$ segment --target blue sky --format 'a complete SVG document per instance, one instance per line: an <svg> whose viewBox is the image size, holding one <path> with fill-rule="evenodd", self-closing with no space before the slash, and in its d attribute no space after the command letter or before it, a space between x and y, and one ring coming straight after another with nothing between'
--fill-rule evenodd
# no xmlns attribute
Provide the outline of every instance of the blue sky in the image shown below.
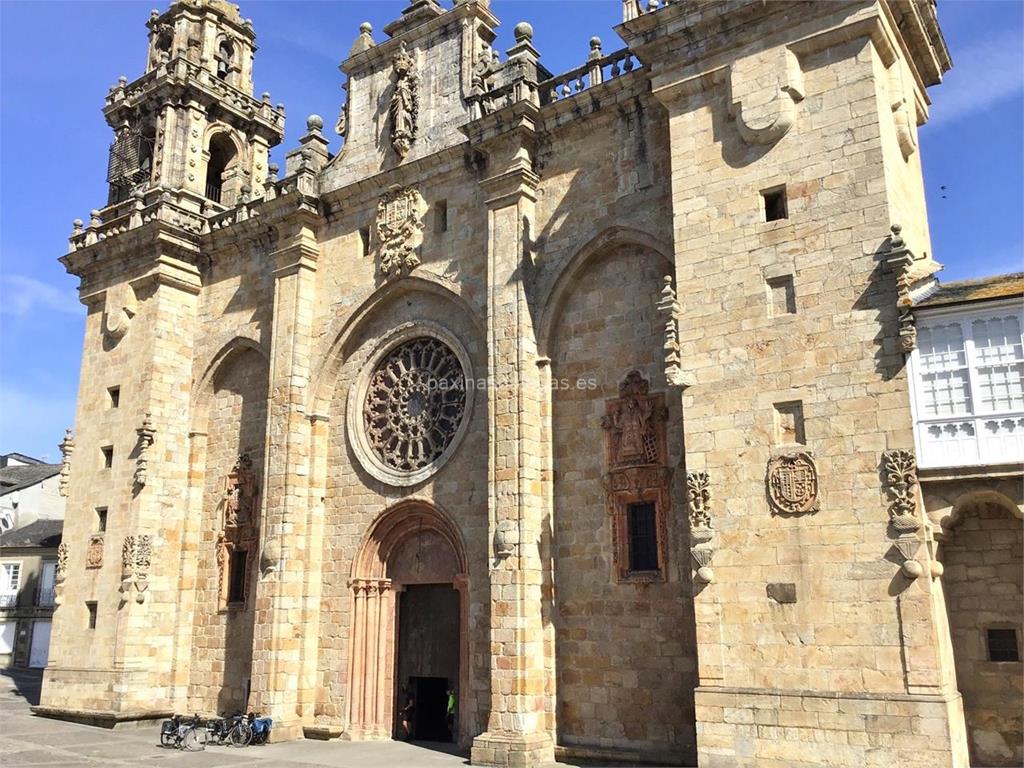
<svg viewBox="0 0 1024 768"><path fill-rule="evenodd" d="M166 0L103 2L51 2L0 0L0 453L19 451L57 461L64 428L73 424L85 311L76 298L77 278L67 275L56 259L65 252L72 221L105 203L106 152L112 135L101 114L104 95L122 73L132 80L142 74L146 51L146 22L151 6L166 7ZM934 253L946 265L945 280L1024 269L1022 170L1024 163L1024 4L1018 0L940 0L938 13L956 65L942 85L932 89L933 118L920 132ZM337 69L364 21L371 21L379 41L385 24L398 16L405 2L287 2L283 0L241 0L243 15L253 19L259 44L255 68L256 92L270 90L274 102L284 102L288 113L286 137L273 158L283 166L283 151L296 145L309 113L319 113L331 127L339 110L343 77ZM557 73L584 63L591 35L601 36L606 53L622 46L611 27L621 20L621 0L543 1L493 0L492 8L502 22L497 45L502 50L510 48L514 23L527 19L535 28L534 42L548 68Z"/></svg>

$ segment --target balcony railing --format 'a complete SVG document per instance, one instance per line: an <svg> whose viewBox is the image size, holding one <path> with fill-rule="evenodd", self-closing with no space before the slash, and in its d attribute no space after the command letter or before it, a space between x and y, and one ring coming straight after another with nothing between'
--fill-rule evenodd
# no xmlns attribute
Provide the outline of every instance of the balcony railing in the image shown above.
<svg viewBox="0 0 1024 768"><path fill-rule="evenodd" d="M222 188L220 185L212 184L206 184L206 198L214 202L219 203L221 202Z"/></svg>
<svg viewBox="0 0 1024 768"><path fill-rule="evenodd" d="M55 600L56 592L54 588L44 588L39 590L37 600L37 604L39 607L50 608L55 606Z"/></svg>

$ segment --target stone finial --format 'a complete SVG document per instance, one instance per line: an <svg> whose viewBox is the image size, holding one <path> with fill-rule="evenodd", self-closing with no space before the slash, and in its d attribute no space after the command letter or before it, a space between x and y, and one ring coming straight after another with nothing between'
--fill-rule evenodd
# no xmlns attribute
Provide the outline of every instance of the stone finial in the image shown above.
<svg viewBox="0 0 1024 768"><path fill-rule="evenodd" d="M62 456L61 468L59 478L59 492L62 497L67 497L70 475L70 461L75 445L72 429L68 428L62 441L58 446Z"/></svg>
<svg viewBox="0 0 1024 768"><path fill-rule="evenodd" d="M269 105L271 102L271 95L269 91L264 91L261 95L261 101L264 103Z"/></svg>
<svg viewBox="0 0 1024 768"><path fill-rule="evenodd" d="M147 483L148 461L148 450L154 441L156 432L152 422L152 414L147 411L141 426L136 430L138 437L138 452L134 477L135 485L143 486Z"/></svg>
<svg viewBox="0 0 1024 768"><path fill-rule="evenodd" d="M118 86L123 89L127 84L128 81L126 76L120 75L118 78Z"/></svg>
<svg viewBox="0 0 1024 768"><path fill-rule="evenodd" d="M90 219L89 228L97 228L102 225L102 220L100 216L100 212L97 208L90 211Z"/></svg>
<svg viewBox="0 0 1024 768"><path fill-rule="evenodd" d="M367 21L360 24L359 33L350 50L349 57L359 54L375 46L372 34L373 29L371 24Z"/></svg>
<svg viewBox="0 0 1024 768"><path fill-rule="evenodd" d="M602 42L600 38L595 36L589 40L590 52L587 59L591 60L602 57Z"/></svg>
<svg viewBox="0 0 1024 768"><path fill-rule="evenodd" d="M267 183L276 183L278 180L278 176L280 168L277 163L270 163L268 167L268 174Z"/></svg>
<svg viewBox="0 0 1024 768"><path fill-rule="evenodd" d="M316 114L312 114L307 117L306 123L307 129L310 133L320 133L324 125L322 117Z"/></svg>
<svg viewBox="0 0 1024 768"><path fill-rule="evenodd" d="M533 38L534 32L532 25L524 21L518 23L514 28L514 38L517 43L531 42Z"/></svg>

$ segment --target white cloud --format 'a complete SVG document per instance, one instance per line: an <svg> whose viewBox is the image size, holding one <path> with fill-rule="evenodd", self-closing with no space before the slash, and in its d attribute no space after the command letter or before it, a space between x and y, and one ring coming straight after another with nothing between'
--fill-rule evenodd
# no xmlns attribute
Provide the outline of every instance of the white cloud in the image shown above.
<svg viewBox="0 0 1024 768"><path fill-rule="evenodd" d="M932 127L945 126L986 109L1006 99L1019 95L1024 88L1024 52L1021 45L1020 29L1002 31L959 51L953 51L954 66L937 89L929 123Z"/></svg>
<svg viewBox="0 0 1024 768"><path fill-rule="evenodd" d="M37 390L29 391L4 383L0 388L0 452L20 452L37 458L48 457L50 461L57 461L59 456L58 443L62 440L65 429L74 423L75 413L75 402L73 392L70 398L65 393L45 393Z"/></svg>
<svg viewBox="0 0 1024 768"><path fill-rule="evenodd" d="M41 317L46 312L57 312L76 315L84 314L84 306L80 303L74 290L58 288L37 279L21 275L7 275L0 276L0 314L22 317L37 315Z"/></svg>

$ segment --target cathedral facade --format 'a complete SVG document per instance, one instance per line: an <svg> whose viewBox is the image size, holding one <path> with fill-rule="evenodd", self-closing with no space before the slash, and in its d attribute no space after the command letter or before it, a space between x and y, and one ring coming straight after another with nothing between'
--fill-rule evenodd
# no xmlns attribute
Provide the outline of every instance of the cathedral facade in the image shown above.
<svg viewBox="0 0 1024 768"><path fill-rule="evenodd" d="M622 49L607 53L596 38L580 67L558 76L546 70L524 22L508 52L492 49L498 22L485 0L416 0L380 34L363 24L343 65L346 95L336 126L344 146L332 155L318 115L279 169L268 157L283 136L284 108L253 92L254 26L223 0L180 0L150 17L147 71L110 89L103 110L113 130L107 205L75 225L64 262L88 308L75 435L64 443L67 514L52 645L39 711L111 724L187 712L261 711L274 718L274 738L391 739L400 733L400 710L414 697L418 737L439 737L447 726L434 709L450 689L457 695L450 735L481 765L535 766L563 754L708 766L891 766L966 766L967 743L931 526L918 495L905 361L915 339L908 295L933 273L917 135L949 58L930 0L624 2Z"/></svg>

